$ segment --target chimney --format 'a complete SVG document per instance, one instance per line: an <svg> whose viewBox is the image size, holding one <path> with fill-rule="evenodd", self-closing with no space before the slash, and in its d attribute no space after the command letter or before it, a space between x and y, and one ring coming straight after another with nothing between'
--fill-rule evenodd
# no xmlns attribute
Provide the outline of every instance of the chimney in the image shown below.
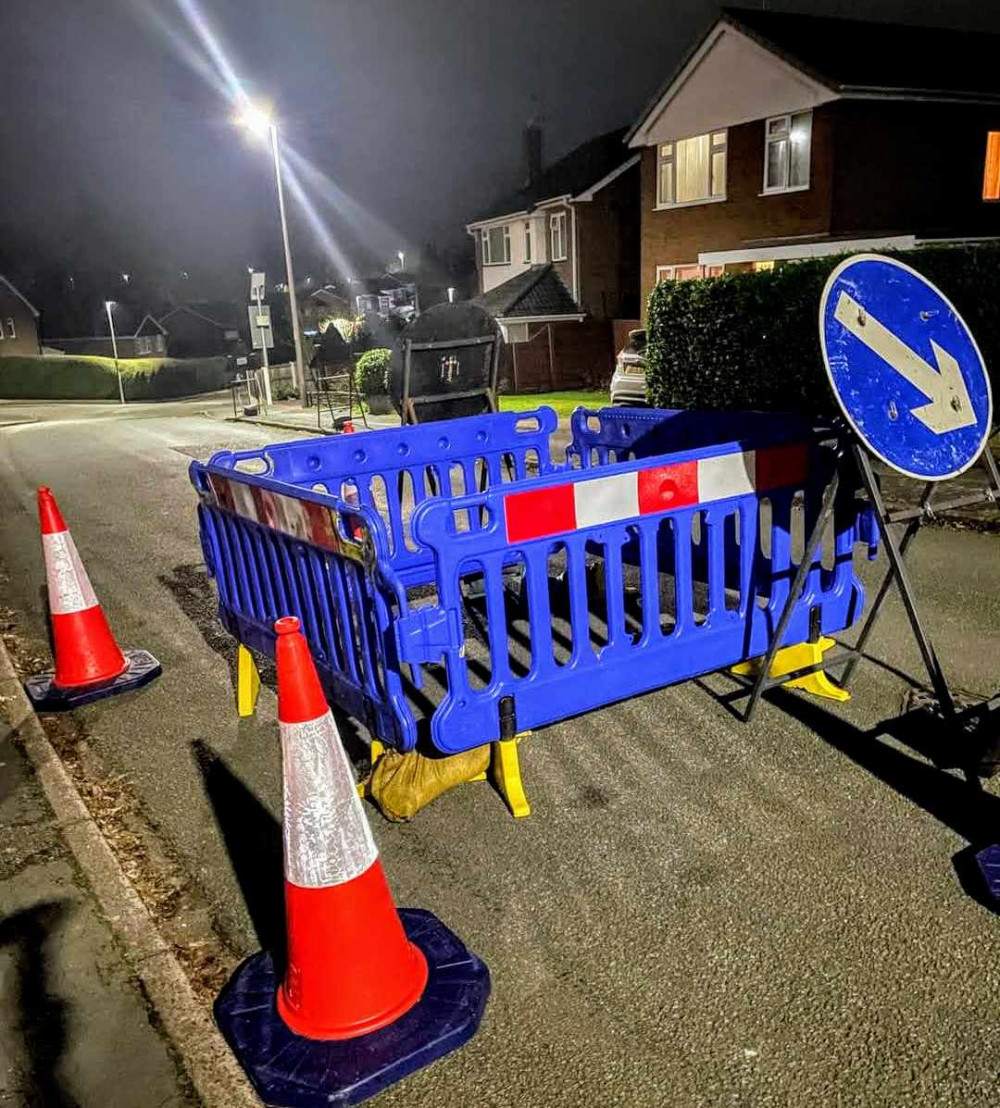
<svg viewBox="0 0 1000 1108"><path fill-rule="evenodd" d="M540 123L533 117L525 126L523 134L523 148L526 174L524 187L530 189L536 185L542 173L542 128Z"/></svg>

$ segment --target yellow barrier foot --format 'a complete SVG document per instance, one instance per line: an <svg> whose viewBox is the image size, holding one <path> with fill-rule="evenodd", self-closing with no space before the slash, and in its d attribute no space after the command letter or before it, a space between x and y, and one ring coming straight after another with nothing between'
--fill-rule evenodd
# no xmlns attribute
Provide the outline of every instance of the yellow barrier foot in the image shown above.
<svg viewBox="0 0 1000 1108"><path fill-rule="evenodd" d="M370 741L370 771L366 778L362 781L357 783L356 787L358 796L363 799L369 795L371 778L376 765L379 760L385 752L384 743L373 737Z"/></svg>
<svg viewBox="0 0 1000 1108"><path fill-rule="evenodd" d="M260 688L260 677L254 658L250 651L241 643L238 650L237 683L237 707L239 717L248 717L254 714Z"/></svg>
<svg viewBox="0 0 1000 1108"><path fill-rule="evenodd" d="M835 640L822 636L816 643L806 642L780 649L776 654L771 669L771 677L777 677L822 662L824 653L836 645ZM849 691L838 686L822 670L789 681L784 687L802 690L824 698L841 702L849 700L851 695ZM755 677L761 672L762 659L759 658L731 667L731 673Z"/></svg>
<svg viewBox="0 0 1000 1108"><path fill-rule="evenodd" d="M521 778L517 745L521 738L531 732L525 732L511 739L495 741L492 745L492 770L494 783L515 818L527 817L531 810L525 795Z"/></svg>

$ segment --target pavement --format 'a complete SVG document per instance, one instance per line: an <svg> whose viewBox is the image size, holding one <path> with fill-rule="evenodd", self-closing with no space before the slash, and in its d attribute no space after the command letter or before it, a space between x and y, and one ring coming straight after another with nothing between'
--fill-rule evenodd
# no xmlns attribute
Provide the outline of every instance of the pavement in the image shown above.
<svg viewBox="0 0 1000 1108"><path fill-rule="evenodd" d="M436 911L490 966L494 989L481 1031L470 1045L381 1095L378 1105L435 1106L724 1105L996 1105L1000 1084L1000 919L984 902L969 865L971 849L1000 838L1000 783L978 792L881 728L922 672L899 605L893 601L872 639L849 704L835 705L792 693L770 693L751 726L737 721L719 698L734 686L721 674L665 689L544 729L522 745L522 769L534 814L515 823L489 785L463 785L402 826L370 813L373 830L398 902ZM301 433L226 421L223 401L152 405L1 405L0 420L38 420L0 430L0 552L10 575L5 597L28 640L45 645L43 582L33 491L42 482L53 486L98 593L122 643L150 648L163 661L164 677L139 694L79 710L81 732L109 770L128 780L153 827L210 906L214 924L238 956L281 940L280 762L273 693L265 687L255 718L238 720L233 706L236 647L216 622L213 589L202 568L187 463L223 447L259 445ZM912 549L911 572L945 667L956 685L980 697L997 691L1000 650L1000 542L995 535L928 527ZM863 572L874 582L884 563Z"/></svg>
<svg viewBox="0 0 1000 1108"><path fill-rule="evenodd" d="M0 825L4 830L0 854L0 1104L14 1108L108 1108L113 1105L140 1104L165 1108L193 1108L200 1103L156 1025L148 1003L86 881L75 862L40 785L10 728L0 721Z"/></svg>

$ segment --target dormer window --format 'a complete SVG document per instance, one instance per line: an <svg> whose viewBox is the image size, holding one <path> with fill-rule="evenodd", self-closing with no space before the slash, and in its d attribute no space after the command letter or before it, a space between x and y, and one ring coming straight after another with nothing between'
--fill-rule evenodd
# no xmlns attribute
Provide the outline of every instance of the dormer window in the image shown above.
<svg viewBox="0 0 1000 1108"><path fill-rule="evenodd" d="M483 265L502 265L509 264L511 259L510 238L510 233L508 224L482 230L481 235Z"/></svg>
<svg viewBox="0 0 1000 1108"><path fill-rule="evenodd" d="M764 193L783 192L809 188L812 111L807 111L774 117L765 121Z"/></svg>
<svg viewBox="0 0 1000 1108"><path fill-rule="evenodd" d="M719 131L661 144L658 148L657 181L657 207L669 207L726 199L726 165L727 131Z"/></svg>

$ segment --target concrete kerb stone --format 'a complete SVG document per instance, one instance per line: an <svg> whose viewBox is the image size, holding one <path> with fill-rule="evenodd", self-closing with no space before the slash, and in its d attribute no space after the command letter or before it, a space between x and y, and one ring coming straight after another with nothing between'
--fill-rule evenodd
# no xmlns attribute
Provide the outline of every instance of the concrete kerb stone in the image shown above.
<svg viewBox="0 0 1000 1108"><path fill-rule="evenodd" d="M106 917L123 946L127 962L140 981L163 1030L173 1046L206 1108L259 1108L260 1102L212 1020L211 1014L198 1001L185 974L92 818L63 764L52 747L19 682L5 646L0 639L0 695L7 706L13 732L18 736L33 766L64 837Z"/></svg>

